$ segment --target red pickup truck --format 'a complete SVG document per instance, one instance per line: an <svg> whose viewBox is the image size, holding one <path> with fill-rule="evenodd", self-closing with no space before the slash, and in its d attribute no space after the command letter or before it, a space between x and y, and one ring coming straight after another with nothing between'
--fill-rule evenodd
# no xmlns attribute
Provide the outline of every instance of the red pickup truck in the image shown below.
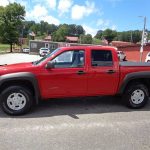
<svg viewBox="0 0 150 150"><path fill-rule="evenodd" d="M99 46L77 46L73 47L65 47L57 49L40 60L35 62L9 65L0 65L0 100L2 108L7 114L14 115L19 115L28 112L33 104L38 104L41 99L45 100L51 98L74 97L90 96L113 95L121 95L125 103L130 107L135 108L139 108L144 106L148 100L150 91L150 64L148 63L124 62L120 62L117 55L117 51L115 47Z"/></svg>

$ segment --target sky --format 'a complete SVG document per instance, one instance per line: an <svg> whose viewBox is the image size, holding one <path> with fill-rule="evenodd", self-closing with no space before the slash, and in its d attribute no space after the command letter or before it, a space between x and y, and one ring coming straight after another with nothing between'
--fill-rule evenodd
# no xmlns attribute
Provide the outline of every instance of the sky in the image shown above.
<svg viewBox="0 0 150 150"><path fill-rule="evenodd" d="M144 16L146 16L146 27L149 31L150 29L150 0L83 0L29 0L0 0L0 4L1 6L5 6L9 4L9 2L15 2L19 3L25 7L26 13L25 19L29 21L34 20L32 21L40 22L41 20L46 21L50 24L55 24L57 25L65 23L69 24L73 24L82 25L85 30L87 34L92 34L93 37L96 34L98 30L104 30L108 28L119 31L137 30L142 30L144 25Z"/></svg>

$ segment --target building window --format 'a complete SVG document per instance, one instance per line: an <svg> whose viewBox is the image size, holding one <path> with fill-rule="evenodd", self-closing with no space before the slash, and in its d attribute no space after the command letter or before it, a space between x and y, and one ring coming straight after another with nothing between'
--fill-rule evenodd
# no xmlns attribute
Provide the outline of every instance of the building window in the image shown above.
<svg viewBox="0 0 150 150"><path fill-rule="evenodd" d="M48 48L49 48L49 43L45 43L45 47Z"/></svg>
<svg viewBox="0 0 150 150"><path fill-rule="evenodd" d="M53 49L51 50L56 49L56 45L55 44L51 44L51 49Z"/></svg>
<svg viewBox="0 0 150 150"><path fill-rule="evenodd" d="M111 51L107 50L92 50L92 56L91 54L92 59L91 57L92 60L91 65L96 67L97 66L112 66L113 64L112 54Z"/></svg>
<svg viewBox="0 0 150 150"><path fill-rule="evenodd" d="M37 48L37 43L31 43L31 48Z"/></svg>

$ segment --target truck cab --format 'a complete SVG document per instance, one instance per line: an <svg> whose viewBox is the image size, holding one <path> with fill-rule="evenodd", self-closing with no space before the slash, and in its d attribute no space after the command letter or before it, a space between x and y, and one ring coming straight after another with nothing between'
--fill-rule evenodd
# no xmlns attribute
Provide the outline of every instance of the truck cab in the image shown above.
<svg viewBox="0 0 150 150"><path fill-rule="evenodd" d="M42 97L46 98L65 97L84 96L107 95L114 95L117 91L119 79L119 66L117 54L113 51L111 47L104 48L99 46L100 47L72 47L59 49L59 51L51 55L45 62L39 63L42 67L42 71L40 75L40 79L39 83L42 90L43 88Z"/></svg>

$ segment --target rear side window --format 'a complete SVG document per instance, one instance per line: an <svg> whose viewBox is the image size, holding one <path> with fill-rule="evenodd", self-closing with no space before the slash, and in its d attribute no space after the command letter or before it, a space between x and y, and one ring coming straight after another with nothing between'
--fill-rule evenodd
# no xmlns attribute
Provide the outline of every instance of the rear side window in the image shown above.
<svg viewBox="0 0 150 150"><path fill-rule="evenodd" d="M112 66L113 65L112 52L108 50L92 50L91 55L92 58L91 59L92 62L91 63L92 66Z"/></svg>

